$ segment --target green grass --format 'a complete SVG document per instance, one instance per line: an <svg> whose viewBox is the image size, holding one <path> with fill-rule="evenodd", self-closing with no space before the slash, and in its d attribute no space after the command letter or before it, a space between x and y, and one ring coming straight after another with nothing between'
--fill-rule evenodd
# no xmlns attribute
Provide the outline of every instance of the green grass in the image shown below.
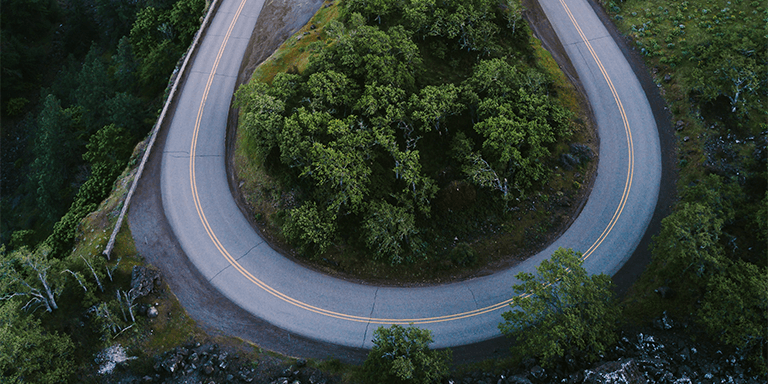
<svg viewBox="0 0 768 384"><path fill-rule="evenodd" d="M325 2L305 26L288 38L273 54L257 67L252 76L252 81L258 81L270 83L277 73L293 71L300 73L305 70L311 56L325 46L326 42L325 28L328 22L339 17L340 8L332 2ZM326 7L327 3L334 5ZM314 25L314 30L310 27Z"/></svg>
<svg viewBox="0 0 768 384"><path fill-rule="evenodd" d="M747 38L751 31L765 31L766 6L765 2L745 0L692 0L677 2L654 0L630 0L625 2L607 1L603 4L621 31L631 38L636 47L645 57L647 66L653 69L653 77L674 116L674 121L682 121L684 128L678 133L679 143L679 165L682 171L680 181L681 186L699 178L706 172L703 166L705 159L704 145L711 134L734 133L742 137L758 134L768 128L766 124L765 106L753 106L755 115L748 121L734 118L725 99L709 103L703 102L693 87L695 69L702 64L694 59L693 52L701 46L714 43L721 36L734 36ZM733 50L737 55L739 51L736 47L722 46L715 49ZM712 81L717 75L707 73L708 81ZM758 36L765 43L765 33L751 35ZM761 42L753 42L759 47Z"/></svg>

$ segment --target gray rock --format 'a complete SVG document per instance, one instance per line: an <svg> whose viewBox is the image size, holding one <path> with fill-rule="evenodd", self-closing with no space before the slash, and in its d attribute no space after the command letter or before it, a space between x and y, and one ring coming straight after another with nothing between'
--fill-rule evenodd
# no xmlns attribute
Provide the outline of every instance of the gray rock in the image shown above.
<svg viewBox="0 0 768 384"><path fill-rule="evenodd" d="M506 378L507 383L512 384L532 384L530 380L527 378L522 376L514 375L515 376L510 376Z"/></svg>
<svg viewBox="0 0 768 384"><path fill-rule="evenodd" d="M159 271L140 266L133 266L131 277L131 288L130 293L134 298L138 298L146 296L151 293L156 285L160 286L161 280L161 275Z"/></svg>
<svg viewBox="0 0 768 384"><path fill-rule="evenodd" d="M587 384L608 383L625 384L646 382L645 377L635 359L629 359L627 360L622 360L605 363L597 367L593 370L586 370L584 373L585 377L583 383Z"/></svg>
<svg viewBox="0 0 768 384"><path fill-rule="evenodd" d="M176 354L172 354L164 360L161 364L162 368L167 372L171 374L175 373L179 368L180 364L184 357Z"/></svg>
<svg viewBox="0 0 768 384"><path fill-rule="evenodd" d="M146 314L146 316L151 319L154 318L158 317L159 313L157 309L153 306L151 306L147 309Z"/></svg>
<svg viewBox="0 0 768 384"><path fill-rule="evenodd" d="M668 315L666 311L664 311L661 317L658 318L654 320L653 324L654 328L661 330L668 330L673 328L674 327L674 323L670 317Z"/></svg>
<svg viewBox="0 0 768 384"><path fill-rule="evenodd" d="M531 381L534 382L541 383L545 382L548 376L546 371L541 367L537 365L530 369L529 377L531 377Z"/></svg>

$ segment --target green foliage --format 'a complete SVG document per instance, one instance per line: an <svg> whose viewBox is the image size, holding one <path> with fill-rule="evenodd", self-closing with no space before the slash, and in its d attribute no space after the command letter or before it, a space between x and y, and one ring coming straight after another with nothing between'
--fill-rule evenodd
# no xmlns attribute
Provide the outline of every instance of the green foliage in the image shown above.
<svg viewBox="0 0 768 384"><path fill-rule="evenodd" d="M430 350L428 345L432 342L431 331L410 326L406 328L398 325L393 325L389 328L381 327L377 328L374 333L374 346L371 350L363 366L363 372L370 383L418 383L422 384L437 383L448 375L451 358L452 354L450 350L438 351Z"/></svg>
<svg viewBox="0 0 768 384"><path fill-rule="evenodd" d="M167 20L171 23L178 34L181 41L186 42L185 46L189 44L200 27L204 13L206 4L205 0L181 0L174 3Z"/></svg>
<svg viewBox="0 0 768 384"><path fill-rule="evenodd" d="M610 277L604 274L589 276L582 266L581 254L569 249L558 248L549 260L544 260L536 269L536 274L521 272L515 277L522 283L514 285L515 297L510 305L513 309L502 314L504 321L498 325L504 335L517 337L517 347L524 355L532 355L540 358L544 365L553 365L557 358L569 354L573 356L584 356L587 361L595 361L617 338L615 331L620 314L620 310L613 297Z"/></svg>
<svg viewBox="0 0 768 384"><path fill-rule="evenodd" d="M104 125L103 102L112 97L114 90L114 86L107 70L107 66L99 55L97 46L93 45L86 56L84 62L77 79L78 86L74 92L75 103L83 109L83 120L87 133L91 134Z"/></svg>
<svg viewBox="0 0 768 384"><path fill-rule="evenodd" d="M756 216L755 217L755 223L758 230L758 237L764 241L768 242L768 191L766 191L765 196L762 200Z"/></svg>
<svg viewBox="0 0 768 384"><path fill-rule="evenodd" d="M547 94L547 80L538 72L519 73L515 67L501 59L493 59L479 62L470 78L466 80L466 86L477 95L472 98L477 101L476 108L478 122L474 126L475 131L485 138L480 153L471 152L472 143L462 143L459 153L463 157L464 171L471 180L483 187L493 187L500 190L507 198L509 183L520 196L548 175L548 170L542 161L550 155L550 146L563 137L570 136L569 118L571 114L562 107L553 103Z"/></svg>
<svg viewBox="0 0 768 384"><path fill-rule="evenodd" d="M154 93L165 87L169 76L173 70L178 60L192 41L195 33L199 27L205 4L205 0L181 0L173 4L172 9L164 9L157 7L149 6L139 11L130 32L130 41L132 45L134 54L140 62L139 71L139 78L143 87Z"/></svg>
<svg viewBox="0 0 768 384"><path fill-rule="evenodd" d="M137 13L135 22L133 24L130 34L130 41L133 51L136 56L141 58L149 56L157 42L160 38L158 29L160 23L161 11L154 7L149 6L144 8Z"/></svg>
<svg viewBox="0 0 768 384"><path fill-rule="evenodd" d="M30 177L36 188L38 205L47 219L54 219L60 215L63 207L63 196L66 196L66 184L68 173L68 152L72 149L67 145L72 125L71 115L61 108L59 100L54 95L48 95L45 100L43 109L38 118L38 124L34 149L35 159L31 167Z"/></svg>
<svg viewBox="0 0 768 384"><path fill-rule="evenodd" d="M142 138L146 135L150 127L146 122L149 116L143 101L138 97L126 92L119 92L105 102L104 106L106 114L106 124L116 125L125 128L129 134L126 137L122 147L130 148L130 143Z"/></svg>
<svg viewBox="0 0 768 384"><path fill-rule="evenodd" d="M306 202L302 206L289 210L283 228L283 233L289 240L299 244L299 252L312 254L324 252L332 243L335 236L336 228L333 215L324 210L320 211L314 202Z"/></svg>
<svg viewBox="0 0 768 384"><path fill-rule="evenodd" d="M254 149L254 155L260 163L264 162L269 155L278 145L278 139L284 123L283 113L285 109L284 101L269 94L270 88L267 84L258 82L250 82L239 89L236 94L237 104L241 111L240 127L245 133Z"/></svg>
<svg viewBox="0 0 768 384"><path fill-rule="evenodd" d="M321 72L331 70L344 73L364 84L378 84L387 85L408 90L414 86L417 67L421 64L422 60L419 54L419 48L411 39L411 34L399 26L393 27L386 31L381 30L375 26L361 25L351 30L340 35L338 40L328 49L321 52L311 63L310 72Z"/></svg>
<svg viewBox="0 0 768 384"><path fill-rule="evenodd" d="M129 91L134 91L137 87L137 70L138 64L134 55L130 40L127 36L123 36L119 41L115 52L112 57L112 72L117 90L122 92Z"/></svg>
<svg viewBox="0 0 768 384"><path fill-rule="evenodd" d="M0 375L9 383L55 383L68 382L75 369L73 358L74 350L74 344L66 334L52 333L47 331L41 326L40 321L32 315L23 313L20 304L14 301L0 301L0 361Z"/></svg>
<svg viewBox="0 0 768 384"><path fill-rule="evenodd" d="M662 257L665 263L669 265L669 271L673 274L686 274L690 273L699 278L711 275L722 267L722 263L725 259L719 240L721 236L724 220L720 217L708 206L703 204L685 202L674 213L662 220L662 228L659 234L655 236L652 251L658 257Z"/></svg>
<svg viewBox="0 0 768 384"><path fill-rule="evenodd" d="M695 46L692 50L691 61L695 62L696 66L690 69L687 80L691 86L691 91L699 93L705 101L713 101L720 96L727 98L731 107L730 112L736 114L739 119L747 119L752 115L765 115L768 111L760 100L768 94L768 71L764 65L768 58L768 51L763 47L757 46L761 36L748 34L740 31L740 33L716 34L710 42ZM763 35L762 42L766 41Z"/></svg>
<svg viewBox="0 0 768 384"><path fill-rule="evenodd" d="M451 251L449 255L449 258L454 265L465 266L473 264L477 258L477 255L473 248L467 243L463 242L459 242Z"/></svg>
<svg viewBox="0 0 768 384"><path fill-rule="evenodd" d="M8 100L6 110L7 115L13 117L21 115L25 107L28 105L29 101L28 99L22 97L12 98L12 99Z"/></svg>
<svg viewBox="0 0 768 384"><path fill-rule="evenodd" d="M1 74L3 80L1 84L3 99L8 100L20 97L26 92L39 85L40 68L47 54L46 43L50 38L61 15L59 3L53 0L2 0L0 19L0 47L2 51Z"/></svg>
<svg viewBox="0 0 768 384"><path fill-rule="evenodd" d="M345 2L346 10L350 15L356 11L373 23L388 26L402 25L421 39L440 38L449 42L453 49L476 52L481 55L499 55L502 50L498 41L501 37L510 38L515 36L516 22L520 20L520 2L512 0L513 7L500 8L498 1L488 0L450 0L438 2L433 1L413 0L402 1L382 0L374 1L354 0Z"/></svg>
<svg viewBox="0 0 768 384"><path fill-rule="evenodd" d="M104 163L115 171L121 171L131 153L131 147L124 144L129 140L125 129L114 124L110 124L102 128L89 138L89 142L86 146L87 152L83 155L83 159L92 165Z"/></svg>
<svg viewBox="0 0 768 384"><path fill-rule="evenodd" d="M409 102L409 106L412 111L412 117L416 126L423 132L434 130L441 134L448 132L448 128L447 121L450 117L458 115L463 112L466 107L460 100L460 94L461 89L453 84L448 83L438 86L427 86L421 89L418 95L413 94Z"/></svg>
<svg viewBox="0 0 768 384"><path fill-rule="evenodd" d="M698 322L702 324L708 332L727 344L735 346L751 354L764 371L768 367L765 355L760 352L768 343L768 290L768 270L743 261L738 260L723 271L713 276L707 281L707 289L697 314Z"/></svg>
<svg viewBox="0 0 768 384"><path fill-rule="evenodd" d="M661 2L654 0L630 0L623 2L620 8L610 1L606 8L615 13L620 26L634 39L641 52L647 56L654 66L658 63L662 70L668 70L676 75L671 85L679 89L679 97L683 95L695 106L693 110L707 108L702 114L717 116L716 121L724 121L731 129L746 126L756 134L768 114L764 101L768 93L768 70L765 64L768 59L768 36L764 31L767 12L763 3L746 1L730 2L715 0L695 0L673 3Z"/></svg>
<svg viewBox="0 0 768 384"><path fill-rule="evenodd" d="M284 188L294 191L307 211L292 210L282 230L303 248L308 244L326 244L321 228L363 228L348 243L365 244L377 259L395 265L426 257L424 242L415 236L434 237L423 230L432 216L432 204L441 187L435 177L440 167L462 168L466 180L500 192L504 200L521 196L548 175L546 163L557 141L568 137L570 132L569 113L549 98L552 82L543 74L521 62L519 70L509 63L510 58L485 60L464 57L468 63L477 63L472 71L457 69L456 81L431 84L418 76L434 69L426 67L422 49L437 43L454 47L456 56L465 55L464 50L488 51L497 49L510 22L495 2L481 0L468 2L347 2L345 16L322 27L318 37L325 38L325 48L311 55L305 73L276 74L270 84L254 81L237 91L236 101L241 110L240 122L249 155L258 166L283 180ZM311 232L303 236L298 232L302 227ZM483 48L476 39L483 33ZM299 225L299 216L309 218ZM443 151L453 143L454 151ZM315 206L317 214L308 215Z"/></svg>
<svg viewBox="0 0 768 384"><path fill-rule="evenodd" d="M4 244L0 249L0 300L10 300L17 297L22 298L25 302L23 309L30 309L35 310L41 307L50 312L58 308L56 300L64 288L65 280L62 272L61 262L50 258L50 248L44 244L32 250L24 246L6 255Z"/></svg>
<svg viewBox="0 0 768 384"><path fill-rule="evenodd" d="M415 223L415 216L404 207L393 206L386 202L374 202L369 210L369 215L363 226L366 243L370 249L375 251L377 259L386 260L393 265L402 263L411 255L405 252L412 240L416 245L420 241L415 237L418 233Z"/></svg>
<svg viewBox="0 0 768 384"><path fill-rule="evenodd" d="M69 250L77 234L77 230L81 220L96 208L99 202L108 196L111 191L114 181L124 168L132 149L127 146L128 136L123 128L110 124L97 131L90 139L86 147L88 151L83 155L83 159L91 164L91 175L79 189L71 206L61 219L54 224L53 232L46 241L52 248L54 256L63 258Z"/></svg>

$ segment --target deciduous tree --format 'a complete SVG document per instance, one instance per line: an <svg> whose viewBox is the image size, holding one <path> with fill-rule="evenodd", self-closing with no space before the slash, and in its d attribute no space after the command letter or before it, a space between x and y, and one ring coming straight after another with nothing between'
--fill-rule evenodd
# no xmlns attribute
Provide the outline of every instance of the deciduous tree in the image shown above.
<svg viewBox="0 0 768 384"><path fill-rule="evenodd" d="M284 235L291 241L298 244L300 251L311 254L324 252L332 243L334 239L336 230L336 217L325 210L318 209L317 204L313 202L306 202L300 206L289 211L283 229Z"/></svg>
<svg viewBox="0 0 768 384"><path fill-rule="evenodd" d="M536 274L521 272L515 276L521 282L513 287L516 295L509 307L513 309L502 314L504 320L499 326L503 334L516 337L518 348L524 354L539 357L545 366L553 364L557 358L569 354L573 356L582 356L591 361L596 360L617 337L615 333L620 311L612 296L610 276L603 274L589 276L582 265L581 254L569 249L558 248L549 260L544 260L536 269Z"/></svg>
<svg viewBox="0 0 768 384"><path fill-rule="evenodd" d="M58 261L49 259L50 248L43 244L33 250L23 247L6 254L4 246L0 249L0 300L8 300L18 297L27 300L22 309L35 309L42 307L51 312L58 308L56 300L64 287L64 281Z"/></svg>
<svg viewBox="0 0 768 384"><path fill-rule="evenodd" d="M712 276L707 283L707 290L697 314L699 322L705 327L708 332L728 344L747 350L754 351L755 357L762 355L759 351L768 343L768 289L768 270L738 259L726 269ZM766 364L765 356L762 356L762 365Z"/></svg>
<svg viewBox="0 0 768 384"><path fill-rule="evenodd" d="M724 267L726 261L722 247L719 242L725 218L716 214L711 207L697 202L684 202L672 214L662 220L662 227L660 233L653 238L652 251L655 257L663 263L667 264L669 273L679 275L683 274L701 282L706 278Z"/></svg>
<svg viewBox="0 0 768 384"><path fill-rule="evenodd" d="M371 203L369 213L363 225L365 242L370 249L376 253L376 258L388 261L393 265L402 263L408 250L409 241L418 234L413 213L409 212L407 208L399 206L394 206L386 202L379 201Z"/></svg>
<svg viewBox="0 0 768 384"><path fill-rule="evenodd" d="M424 384L437 383L449 374L449 365L452 355L451 350L438 351L430 350L429 345L432 341L431 331L410 326L406 328L399 325L393 325L389 328L379 327L374 332L373 346L362 368L368 381L372 383L413 383Z"/></svg>
<svg viewBox="0 0 768 384"><path fill-rule="evenodd" d="M0 375L4 382L13 383L55 383L68 382L75 369L73 358L74 352L74 344L66 334L46 331L32 314L26 314L20 309L20 304L14 301L0 301L0 361Z"/></svg>

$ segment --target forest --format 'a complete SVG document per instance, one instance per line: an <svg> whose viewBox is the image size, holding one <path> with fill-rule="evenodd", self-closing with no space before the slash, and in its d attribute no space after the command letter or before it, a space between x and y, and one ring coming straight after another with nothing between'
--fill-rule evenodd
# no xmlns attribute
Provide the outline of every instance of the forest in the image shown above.
<svg viewBox="0 0 768 384"><path fill-rule="evenodd" d="M154 1L71 0L62 2L42 0L2 0L2 180L0 268L0 334L4 344L0 353L0 374L13 382L66 382L79 366L92 359L101 339L107 341L130 326L135 295L124 287L131 274L131 263L107 262L100 254L75 241L85 236L83 220L109 195L118 176L124 172L136 144L143 140L155 122L170 76L197 31L208 4L204 0ZM86 318L85 328L74 325Z"/></svg>
<svg viewBox="0 0 768 384"><path fill-rule="evenodd" d="M579 123L556 97L560 91L546 70L537 66L519 3L481 0L453 2L438 10L421 7L430 1L349 1L317 34L323 36L303 46L299 63L273 72L257 72L265 81L248 83L237 94L248 158L274 175L282 188L267 192L286 204L273 219L302 253L313 256L344 242L375 253L379 263L406 266L416 258L445 257L424 241L441 234L427 223L449 209L476 216L478 203L503 211L532 195L551 177L550 160L567 151ZM2 0L2 164L0 280L0 377L11 382L99 382L93 360L104 347L125 343L136 360L128 365L138 372L151 372L159 354L203 334L168 292L151 298L172 308L174 316L162 316L149 332L146 300L129 289L133 268L141 265L128 231L123 233L113 261L99 255L103 226L115 204L97 210L113 189L115 179L133 167L134 147L145 138L165 97L167 84L209 5L201 0L120 2L105 0ZM528 312L510 310L499 319L501 332L520 338L510 361L500 360L486 366L508 366L535 356L543 366L556 366L577 352L592 362L614 347L620 328L645 324L664 310L685 326L684 332L739 357L748 377L766 377L768 349L768 177L767 152L768 40L764 32L768 14L764 3L741 0L690 0L672 4L653 0L628 0L601 4L642 56L672 114L677 143L677 202L652 242L653 261L624 298L614 298L606 275L586 276L574 251L560 249L534 273L520 275L516 304ZM332 362L321 366L342 374L344 383L363 381L375 374L395 382L433 382L450 375L450 351L429 351L430 332L412 327L390 327L374 331L374 348L362 368ZM472 262L476 252L459 243L447 256L455 265ZM342 237L351 226L362 228L360 238ZM461 193L446 196L442 190L449 185ZM440 78L424 67L444 69ZM484 219L504 221L486 213Z"/></svg>
<svg viewBox="0 0 768 384"><path fill-rule="evenodd" d="M474 262L476 252L470 244L485 232L505 232L504 226L517 227L513 222L527 197L542 195L561 156L567 152L577 125L571 111L565 107L552 77L537 59L518 2L477 1L447 1L438 6L422 2L382 2L348 1L338 16L331 16L312 33L300 64L283 71L258 71L253 80L237 92L244 167L258 168L275 184L261 188L260 195L285 195L277 211L257 213L298 249L300 255L318 259L330 252L346 252L372 258L381 264L407 265L426 260L462 266ZM565 190L573 194L570 184Z"/></svg>

